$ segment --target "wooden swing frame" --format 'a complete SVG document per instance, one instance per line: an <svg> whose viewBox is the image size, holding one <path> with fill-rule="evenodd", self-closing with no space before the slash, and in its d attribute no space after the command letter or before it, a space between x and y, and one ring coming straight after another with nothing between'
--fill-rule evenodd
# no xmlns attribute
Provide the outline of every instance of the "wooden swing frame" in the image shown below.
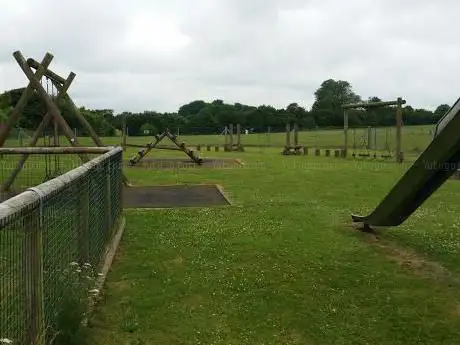
<svg viewBox="0 0 460 345"><path fill-rule="evenodd" d="M59 102L64 101L68 104L70 110L80 123L89 133L97 147L105 147L102 141L78 109L67 92L76 75L74 72L70 72L66 80L48 68L54 57L50 52L46 53L42 61L38 62L31 58L26 60L20 51L14 51L13 56L23 72L26 76L29 82L11 113L6 124L0 128L0 148L3 148L7 138L11 131L19 120L20 115L24 110L31 96L36 93L45 104L47 110L41 122L31 138L28 147L32 148L36 146L38 140L52 119L55 123L55 129L60 128L70 144L74 148L81 148L79 141L61 114L57 105ZM23 153L15 169L7 180L0 187L0 192L8 192L24 165L30 153ZM58 93L54 101L43 87L40 81L44 77L49 78L56 89ZM84 164L90 160L85 150L75 150ZM128 180L123 173L123 182L126 186L130 186Z"/></svg>

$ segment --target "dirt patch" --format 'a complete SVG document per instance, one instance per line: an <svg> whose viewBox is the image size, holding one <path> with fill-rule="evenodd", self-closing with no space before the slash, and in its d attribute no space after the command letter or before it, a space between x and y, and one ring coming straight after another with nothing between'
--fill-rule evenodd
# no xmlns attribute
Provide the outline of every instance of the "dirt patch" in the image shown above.
<svg viewBox="0 0 460 345"><path fill-rule="evenodd" d="M440 281L440 280L455 284L460 286L460 280L452 275L451 272L438 263L424 258L414 251L410 249L398 247L395 243L389 241L381 238L379 235L374 233L375 234L366 234L365 238L365 242L379 248L390 260L395 262L402 267L406 268L418 276L435 280Z"/></svg>
<svg viewBox="0 0 460 345"><path fill-rule="evenodd" d="M130 166L128 160L124 161L124 166L131 168L158 169L168 169L191 168L203 168L224 169L241 168L244 164L238 159L214 158L204 158L202 164L197 164L189 159L185 158L144 158L143 160L134 166Z"/></svg>
<svg viewBox="0 0 460 345"><path fill-rule="evenodd" d="M164 208L187 207L199 207L226 206L230 203L220 188L214 185L172 185L170 186L143 186L124 188L123 193L123 203L124 208Z"/></svg>

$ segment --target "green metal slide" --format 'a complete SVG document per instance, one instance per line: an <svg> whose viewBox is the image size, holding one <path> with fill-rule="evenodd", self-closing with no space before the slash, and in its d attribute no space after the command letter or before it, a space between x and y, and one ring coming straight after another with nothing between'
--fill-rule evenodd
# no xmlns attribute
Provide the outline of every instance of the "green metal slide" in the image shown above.
<svg viewBox="0 0 460 345"><path fill-rule="evenodd" d="M395 185L392 189L370 215L366 216L352 215L353 224L368 230L374 227L388 227L397 226L401 224L433 193L459 168L460 154L460 97L445 115L437 123L432 141L429 145Z"/></svg>

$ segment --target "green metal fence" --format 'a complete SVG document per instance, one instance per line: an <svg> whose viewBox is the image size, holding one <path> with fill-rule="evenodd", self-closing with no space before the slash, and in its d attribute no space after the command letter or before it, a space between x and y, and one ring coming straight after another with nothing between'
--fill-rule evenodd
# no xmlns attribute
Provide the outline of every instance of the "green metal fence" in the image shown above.
<svg viewBox="0 0 460 345"><path fill-rule="evenodd" d="M83 299L88 300L103 264L107 250L112 240L122 212L122 148L116 148L56 178L32 188L0 204L0 339L11 340L13 344L48 344L57 333L64 316L63 312L65 308L78 308L82 305L77 302Z"/></svg>

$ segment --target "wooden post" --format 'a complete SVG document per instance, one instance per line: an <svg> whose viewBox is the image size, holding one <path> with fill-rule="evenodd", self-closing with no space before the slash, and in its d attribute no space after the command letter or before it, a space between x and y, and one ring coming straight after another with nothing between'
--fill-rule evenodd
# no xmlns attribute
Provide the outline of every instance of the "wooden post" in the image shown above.
<svg viewBox="0 0 460 345"><path fill-rule="evenodd" d="M345 158L347 157L348 151L348 112L345 108L344 111L344 147L342 152L342 156Z"/></svg>
<svg viewBox="0 0 460 345"><path fill-rule="evenodd" d="M26 308L28 318L27 329L27 344L36 345L45 345L44 301L44 296L43 257L43 245L42 232L43 228L42 215L35 212L31 212L25 216L24 231L26 231L24 251L23 253L25 273L25 289L27 305Z"/></svg>
<svg viewBox="0 0 460 345"><path fill-rule="evenodd" d="M291 132L290 125L288 122L286 125L286 144L285 146L288 150L291 146L291 141L290 136Z"/></svg>
<svg viewBox="0 0 460 345"><path fill-rule="evenodd" d="M227 151L229 146L229 130L228 126L225 126L224 135L224 139L225 151Z"/></svg>
<svg viewBox="0 0 460 345"><path fill-rule="evenodd" d="M297 123L295 124L294 125L294 146L297 148L299 144L298 141L298 134L299 128Z"/></svg>
<svg viewBox="0 0 460 345"><path fill-rule="evenodd" d="M34 83L30 80L28 85L22 94L9 117L8 121L7 121L5 126L0 126L0 147L3 146L12 128L14 127L27 104L28 101L34 90ZM33 76L38 80L40 80L44 74L47 68L53 59L53 54L47 53ZM18 53L17 51L13 55Z"/></svg>
<svg viewBox="0 0 460 345"><path fill-rule="evenodd" d="M229 139L230 143L229 144L231 152L233 149L234 141L233 136L234 132L234 128L233 124L230 124L229 127Z"/></svg>
<svg viewBox="0 0 460 345"><path fill-rule="evenodd" d="M402 144L402 106L403 102L402 98L399 97L397 100L396 121L396 162L398 163L402 163L403 161Z"/></svg>
<svg viewBox="0 0 460 345"><path fill-rule="evenodd" d="M241 146L241 126L242 125L238 124L236 126L237 142L237 146L239 150Z"/></svg>

